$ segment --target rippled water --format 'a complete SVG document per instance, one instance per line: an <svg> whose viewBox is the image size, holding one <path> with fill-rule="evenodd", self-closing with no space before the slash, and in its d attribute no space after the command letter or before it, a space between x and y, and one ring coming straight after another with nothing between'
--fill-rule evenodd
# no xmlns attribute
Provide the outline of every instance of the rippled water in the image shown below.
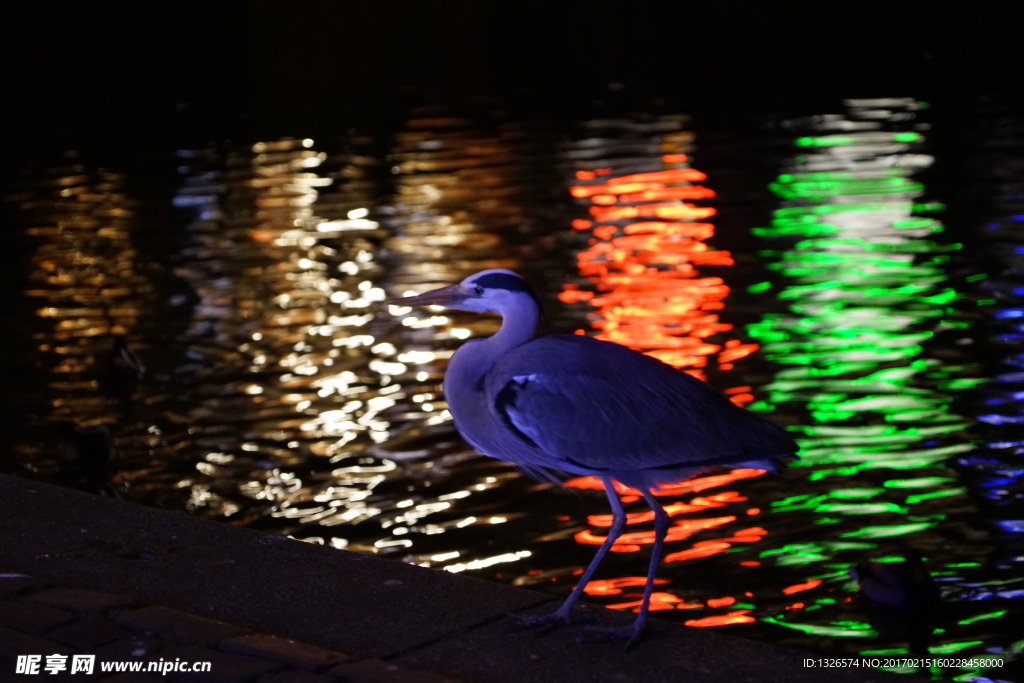
<svg viewBox="0 0 1024 683"><path fill-rule="evenodd" d="M803 457L778 478L749 469L705 476L660 492L674 519L653 604L663 618L833 655L903 653L906 645L872 631L847 570L861 560L921 551L944 597L930 648L935 655L998 655L1003 668L932 672L962 680L1019 680L1022 624L1022 323L1024 118L1011 109L978 105L973 128L914 99L850 100L815 115L712 129L678 111L630 108L568 122L524 117L488 103L419 106L392 132L136 152L100 162L89 150L67 150L60 160L27 168L3 199L21 238L6 258L25 279L6 307L16 323L8 343L10 451L4 470L325 544L565 594L606 533L611 518L595 481L578 477L559 490L470 450L454 432L440 386L445 362L460 342L496 330L497 320L456 312L388 310L385 299L457 280L484 267L513 267L533 282L547 306L552 331L588 333L645 351L710 382L730 397L793 431ZM625 491L631 526L589 589L591 601L622 609L638 606L652 529L642 501ZM119 339L146 365L141 376L123 362Z"/></svg>

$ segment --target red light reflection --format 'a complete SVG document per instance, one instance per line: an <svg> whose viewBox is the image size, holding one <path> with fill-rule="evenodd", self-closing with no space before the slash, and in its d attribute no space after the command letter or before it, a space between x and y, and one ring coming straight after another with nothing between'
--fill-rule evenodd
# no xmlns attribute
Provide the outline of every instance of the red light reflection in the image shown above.
<svg viewBox="0 0 1024 683"><path fill-rule="evenodd" d="M757 620L749 615L750 610L738 610L725 615L714 616L685 621L684 624L688 626L697 627L719 626L742 623L750 623Z"/></svg>
<svg viewBox="0 0 1024 683"><path fill-rule="evenodd" d="M679 520L675 521L668 531L666 542L679 541L687 538L696 531L720 526L729 522L735 521L735 515L714 518ZM632 551L642 545L648 545L654 542L654 530L640 532L625 533L615 542L611 549L614 552ZM600 545L606 537L594 534L588 530L583 530L575 534L575 539L582 544Z"/></svg>
<svg viewBox="0 0 1024 683"><path fill-rule="evenodd" d="M587 594L592 595L617 595L622 593L624 588L634 587L642 589L646 583L646 577L623 577L621 578L598 580L593 580L584 589ZM655 579L655 585L668 583L668 579Z"/></svg>
<svg viewBox="0 0 1024 683"><path fill-rule="evenodd" d="M701 604L688 604L680 598L670 593L657 591L652 594L649 609L650 611L676 609L691 609L700 608ZM634 611L638 610L642 602L640 599L633 601L606 605L612 609L630 609Z"/></svg>
<svg viewBox="0 0 1024 683"><path fill-rule="evenodd" d="M759 469L742 468L721 474L711 474L674 484L664 486L653 492L658 496L677 496L685 493L698 492L705 489L726 485L738 480L760 476L764 474L764 470ZM604 490L599 478L590 476L584 476L568 480L564 485L571 488L600 490ZM636 490L616 482L615 487L616 491L624 501L634 500L642 496ZM718 495L733 495L740 499L740 493L733 491Z"/></svg>
<svg viewBox="0 0 1024 683"><path fill-rule="evenodd" d="M715 209L695 203L714 197L716 193L703 185L707 175L691 167L687 151L693 136L681 129L658 135L659 156L642 169L645 161L631 156L617 173L616 161L580 162L569 194L586 207L589 216L572 221L572 229L587 239L577 258L580 279L564 286L558 298L566 304L592 306L591 324L598 338L616 342L648 354L704 380L707 369L731 370L735 362L757 350L757 345L728 337L733 327L719 318L730 290L721 277L700 272L700 268L733 266L732 254L709 247L707 242L713 235ZM734 508L748 500L736 490L719 491L665 505L671 520L664 562L680 562L719 554L739 543L758 543L768 533L759 526L722 533L725 528L760 511L755 508ZM764 474L762 470L738 469L727 472L714 472L655 491L659 497L691 495ZM587 592L593 595L614 595L627 591L637 601L608 605L613 608L638 608L644 580L641 576L592 581ZM628 525L646 525L648 530L624 533L611 548L614 552L633 552L653 543L652 512L645 511L627 515ZM611 526L611 514L589 516L589 528L574 535L578 543L592 545L603 543L605 536L592 530ZM701 626L754 621L744 610L687 622ZM655 593L650 609L689 609L698 608L667 592ZM731 401L743 406L753 400L750 386L735 386L724 391ZM601 481L592 477L577 477L565 485L580 489L602 489ZM623 502L630 503L641 497L637 491L616 484ZM735 603L736 598L724 597L707 602L712 608ZM689 542L689 547L676 549L670 546ZM711 530L712 538L699 538ZM720 514L706 516L712 509Z"/></svg>
<svg viewBox="0 0 1024 683"><path fill-rule="evenodd" d="M673 503L663 506L670 517L682 513L702 511L714 507L722 507L730 503L746 501L748 499L733 491L728 491L711 496L695 498L688 504L680 502ZM637 523L654 521L654 511L646 511L627 515L627 524ZM610 527L614 516L610 514L588 516L588 521L592 526Z"/></svg>
<svg viewBox="0 0 1024 683"><path fill-rule="evenodd" d="M822 580L818 579L813 579L805 583L798 584L784 588L782 592L787 595L814 588L822 584Z"/></svg>

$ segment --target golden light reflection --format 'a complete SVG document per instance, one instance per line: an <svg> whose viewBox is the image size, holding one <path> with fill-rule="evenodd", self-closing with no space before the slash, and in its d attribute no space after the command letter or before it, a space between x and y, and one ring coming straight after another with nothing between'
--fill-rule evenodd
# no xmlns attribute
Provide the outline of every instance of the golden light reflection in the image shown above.
<svg viewBox="0 0 1024 683"><path fill-rule="evenodd" d="M158 269L139 251L137 201L129 192L127 178L122 172L92 163L86 155L69 149L55 163L27 169L1 198L16 216L9 227L24 234L28 255L27 282L17 283L17 274L6 273L12 285L25 288L13 297L24 296L28 316L20 319L18 333L29 346L35 367L30 385L19 388L9 376L7 390L19 400L10 415L13 461L27 470L77 488L119 497L124 489L124 479L117 474L125 453L148 452L159 442L159 431L140 419L137 400L138 387L147 374L142 327L153 324L156 295L152 277Z"/></svg>
<svg viewBox="0 0 1024 683"><path fill-rule="evenodd" d="M180 372L192 392L187 402L191 446L245 454L232 473L238 478L252 477L236 489L244 497L273 503L262 514L328 527L378 515L380 510L366 505L367 494L384 480L395 464L373 459L356 460L366 445L387 440L391 424L383 414L396 403L401 387L389 383L389 373L406 369L389 358L395 347L381 344L369 326L385 293L377 280L376 245L381 226L370 218L369 204L358 183L335 188L335 179L321 168L329 157L309 138L261 142L251 146L181 153L184 182L174 204L195 211L188 228L190 240L177 274L190 284L198 300L183 342L190 350L190 361ZM222 504L229 486L220 483L200 502L213 514L228 514ZM341 177L356 181L362 172L359 159L340 157ZM293 468L314 466L310 456L326 459L316 480L301 475ZM199 470L210 479L230 479L231 472ZM337 486L323 480L328 471Z"/></svg>
<svg viewBox="0 0 1024 683"><path fill-rule="evenodd" d="M453 113L447 105L416 106L386 153L389 191L370 212L387 230L380 243L388 265L383 275L389 298L418 293L487 268L516 268L541 261L533 256L551 243L550 227L530 216L534 183L548 196L553 183L534 179L533 156L537 140L534 131L503 120L503 112L494 112L494 125L480 125L480 120ZM479 515L481 497L495 495L491 488L531 486L504 463L483 458L456 435L441 386L446 363L461 342L494 333L499 320L433 307L425 309L391 306L380 311L374 328L382 339L370 368L384 376L381 384L399 389L388 396L395 402L381 414L393 424L389 439L370 447L367 452L402 464L403 472L394 477L422 497L410 515L406 509L386 513L380 522L393 536L375 552L414 539L416 544L399 553L406 561L456 572L492 569L499 574L504 566L520 564L530 554L517 548L480 559L483 545L470 540L510 520L505 510ZM369 217L358 212L346 214L345 221L362 221ZM393 516L406 521L405 532L388 522ZM429 503L445 501L445 509L429 509ZM478 514L458 514L458 510L473 510ZM554 178L556 170L543 172Z"/></svg>

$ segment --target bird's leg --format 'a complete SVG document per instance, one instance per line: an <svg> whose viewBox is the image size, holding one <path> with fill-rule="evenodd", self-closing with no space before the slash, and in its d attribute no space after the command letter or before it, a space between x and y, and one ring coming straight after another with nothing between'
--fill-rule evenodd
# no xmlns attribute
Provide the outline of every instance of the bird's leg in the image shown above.
<svg viewBox="0 0 1024 683"><path fill-rule="evenodd" d="M669 527L669 517L664 508L652 492L649 490L644 492L644 497L650 506L655 515L654 523L655 537L641 607L632 628L633 632L627 644L627 649L639 639L645 627L657 572L663 552L663 548Z"/></svg>
<svg viewBox="0 0 1024 683"><path fill-rule="evenodd" d="M657 570L659 566L669 525L669 517L664 508L649 489L642 494L654 513L654 529L655 533L653 547L640 609L634 623L627 627L616 629L588 629L588 640L603 640L611 638L627 638L625 649L629 649L638 642L645 629L650 602L654 588Z"/></svg>
<svg viewBox="0 0 1024 683"><path fill-rule="evenodd" d="M516 619L525 628L548 630L562 623L566 624L570 623L570 612L583 593L585 588L590 581L597 568L616 540L621 536L626 524L626 516L611 479L602 478L602 482L613 512L613 520L606 538L569 596L555 612L545 615L536 616L532 615L516 615Z"/></svg>

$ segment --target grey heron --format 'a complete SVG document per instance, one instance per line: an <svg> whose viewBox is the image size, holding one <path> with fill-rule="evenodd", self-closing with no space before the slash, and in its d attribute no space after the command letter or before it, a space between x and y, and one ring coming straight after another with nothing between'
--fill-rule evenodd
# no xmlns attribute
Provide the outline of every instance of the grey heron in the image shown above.
<svg viewBox="0 0 1024 683"><path fill-rule="evenodd" d="M627 647L636 642L645 628L655 577L669 525L668 515L653 493L659 486L684 480L708 469L745 467L776 471L782 462L795 456L796 445L779 427L736 405L693 376L628 347L579 335L545 335L542 331L544 316L540 301L525 280L510 270L490 269L475 274L454 285L389 302L401 306L437 305L465 311L499 313L503 324L493 336L466 342L452 357L445 373L443 390L456 427L467 442L482 453L510 462L536 477L558 481L565 475L591 475L601 480L614 514L608 535L565 602L553 614L525 619L527 626L544 627L570 622L570 613L604 557L625 528L626 516L614 487L616 481L640 491L654 513L655 537L641 605L633 625L612 633L628 639Z"/></svg>

